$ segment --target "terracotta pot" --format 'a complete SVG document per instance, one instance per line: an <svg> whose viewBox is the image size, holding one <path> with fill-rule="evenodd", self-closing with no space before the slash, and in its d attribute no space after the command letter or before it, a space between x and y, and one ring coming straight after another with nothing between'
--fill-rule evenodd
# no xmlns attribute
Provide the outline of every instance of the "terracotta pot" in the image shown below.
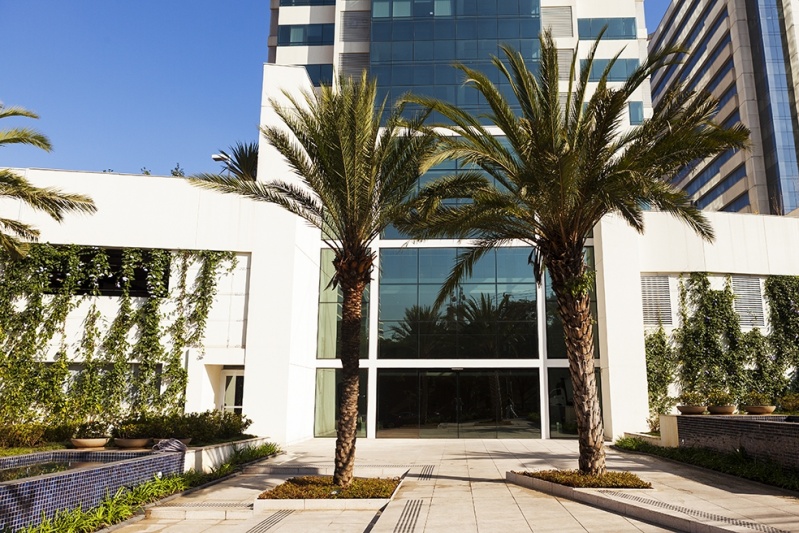
<svg viewBox="0 0 799 533"><path fill-rule="evenodd" d="M102 437L98 438L72 438L71 443L77 448L102 448L109 442L110 438L106 437Z"/></svg>
<svg viewBox="0 0 799 533"><path fill-rule="evenodd" d="M746 413L755 415L759 415L770 414L774 412L777 406L770 406L754 405L752 406L742 406L742 408Z"/></svg>
<svg viewBox="0 0 799 533"><path fill-rule="evenodd" d="M708 406L708 410L710 414L721 415L732 415L735 411L735 405L724 405L722 406Z"/></svg>
<svg viewBox="0 0 799 533"><path fill-rule="evenodd" d="M684 405L678 405L677 408L681 414L686 415L702 415L706 410L706 406Z"/></svg>
<svg viewBox="0 0 799 533"><path fill-rule="evenodd" d="M121 448L144 448L148 446L150 442L151 438L115 438L113 443L117 446Z"/></svg>

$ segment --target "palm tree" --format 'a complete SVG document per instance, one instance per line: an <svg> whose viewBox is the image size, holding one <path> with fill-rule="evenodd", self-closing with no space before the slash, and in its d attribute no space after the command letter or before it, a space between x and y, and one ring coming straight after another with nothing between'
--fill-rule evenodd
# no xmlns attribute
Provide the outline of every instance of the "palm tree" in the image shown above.
<svg viewBox="0 0 799 533"><path fill-rule="evenodd" d="M246 143L238 142L229 148L230 153L223 150L219 151L225 172L240 179L253 181L257 179L258 155L258 143L254 142Z"/></svg>
<svg viewBox="0 0 799 533"><path fill-rule="evenodd" d="M412 132L421 125L421 118L405 124L401 118L401 105L385 117L386 101L376 105L376 82L368 80L365 72L360 80L342 79L337 89L324 85L316 92L304 92L301 100L285 92L291 106L285 107L269 100L285 127L262 126L262 134L283 156L302 181L300 186L280 181L257 181L241 180L234 176L196 176L191 180L196 185L226 193L238 194L252 199L276 204L297 215L321 230L324 242L334 252L332 285L341 287L342 295L341 353L343 386L337 431L334 483L346 487L352 480L358 410L360 337L362 295L371 278L374 260L371 244L386 227L401 217L404 202L413 191L420 172L420 161L433 150L433 136Z"/></svg>
<svg viewBox="0 0 799 533"><path fill-rule="evenodd" d="M439 136L439 147L428 166L453 158L474 165L478 170L442 179L427 186L412 203L413 209L398 227L417 238L448 237L476 239L475 247L459 256L438 298L442 302L487 251L516 239L533 246L550 276L564 330L579 433L579 470L592 475L604 472L603 427L595 385L593 336L589 292L594 280L584 261L583 250L592 228L607 214L617 214L638 231L644 231L643 212L646 205L673 214L709 241L714 236L709 223L684 192L675 190L664 181L694 160L746 145L748 131L741 125L726 130L713 122L717 101L708 94L680 87L663 98L650 119L629 131L622 131L622 118L627 111L627 101L656 68L676 62L680 50L670 49L652 56L619 87L610 87L608 77L616 59L609 61L591 96L587 95L598 39L580 69L576 51L572 60L565 106L560 103L557 49L549 32L541 35L541 59L539 73L530 72L521 54L503 46L504 59L493 57L493 64L509 84L516 108L484 73L456 64L492 111L477 118L449 103L418 96L406 100L439 113L450 121ZM505 144L486 128L486 123L499 129L507 140ZM469 199L456 205L446 200L455 198Z"/></svg>
<svg viewBox="0 0 799 533"><path fill-rule="evenodd" d="M75 211L87 213L95 212L96 208L91 198L85 195L64 193L58 189L49 187L44 188L36 187L24 177L9 169L0 169L0 197L18 200L39 211L43 211L58 222L63 221L65 212ZM0 217L0 247L14 258L24 257L30 247L26 241L36 241L41 233L32 226L16 220ZM51 151L51 144L47 137L33 129L16 127L0 131L0 147L11 144L20 144L34 146L47 151ZM14 117L39 118L35 113L20 107L6 107L0 104L0 119Z"/></svg>

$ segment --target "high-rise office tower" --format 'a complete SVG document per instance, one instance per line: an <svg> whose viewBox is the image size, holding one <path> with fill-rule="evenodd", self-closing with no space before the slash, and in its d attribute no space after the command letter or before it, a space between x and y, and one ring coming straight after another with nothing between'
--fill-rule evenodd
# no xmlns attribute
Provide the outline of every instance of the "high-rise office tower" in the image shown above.
<svg viewBox="0 0 799 533"><path fill-rule="evenodd" d="M685 83L689 89L707 90L719 99L717 122L726 126L741 122L751 130L751 149L727 152L683 170L673 180L673 184L687 191L700 208L723 211L794 215L799 214L799 168L797 164L797 88L799 68L795 3L785 0L673 0L649 44L651 51L678 44L685 45L691 52L682 64L662 69L650 80L654 104L678 83Z"/></svg>
<svg viewBox="0 0 799 533"><path fill-rule="evenodd" d="M392 229L374 243L378 267L369 290L364 323L367 338L362 349L361 432L367 437L519 437L538 438L575 436L576 430L568 365L553 293L546 282L538 287L527 261L531 249L512 245L489 254L456 292L450 305L439 313L430 308L442 283L452 266L459 248L470 244L448 240L412 242ZM507 44L521 51L534 69L539 53L539 31L549 26L559 48L564 93L574 49L584 58L602 29L607 27L592 74L598 78L612 57L621 54L610 74L612 83L625 81L647 53L642 0L343 0L273 0L268 62L278 65L304 65L312 84L328 81L336 74L359 76L364 68L376 79L382 94L392 100L409 91L448 100L472 112L485 111L475 90L463 85L462 73L451 66L457 61L485 71L504 89L490 56L500 54L500 45ZM316 369L314 434L318 436L334 436L338 374L337 337L340 299L327 287L331 255L318 241L320 272L317 348L310 365ZM617 427L641 425L646 416L645 404L611 400L622 389L610 390L610 367L639 368L625 359L624 350L613 347L600 323L596 365L602 387L607 434ZM630 99L627 123L639 124L651 109L647 85ZM284 84L297 81L297 72L281 67L265 70L265 86L293 90ZM456 164L432 169L425 179L459 170ZM646 397L643 365L640 379L634 379L639 394Z"/></svg>

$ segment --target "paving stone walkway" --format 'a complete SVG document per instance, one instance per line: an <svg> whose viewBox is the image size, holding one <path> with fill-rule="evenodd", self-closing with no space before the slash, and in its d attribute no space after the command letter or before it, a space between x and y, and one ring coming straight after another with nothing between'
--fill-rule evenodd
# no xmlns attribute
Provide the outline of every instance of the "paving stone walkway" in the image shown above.
<svg viewBox="0 0 799 533"><path fill-rule="evenodd" d="M360 440L357 446L357 464L369 471L401 467L410 470L394 500L381 512L357 510L272 511L254 514L251 505L257 494L291 476L279 474L281 467L329 469L332 464L334 441L318 439L287 447L286 453L214 486L182 496L150 510L146 519L114 529L116 533L157 532L305 533L310 531L351 533L492 532L644 532L673 531L595 507L538 492L505 482L505 471L576 467L577 442L562 440ZM653 484L653 491L612 491L606 495L620 502L618 508L632 505L689 519L692 531L724 531L774 533L799 530L799 495L699 469L641 455L623 454L609 450L608 461L610 468L633 471Z"/></svg>

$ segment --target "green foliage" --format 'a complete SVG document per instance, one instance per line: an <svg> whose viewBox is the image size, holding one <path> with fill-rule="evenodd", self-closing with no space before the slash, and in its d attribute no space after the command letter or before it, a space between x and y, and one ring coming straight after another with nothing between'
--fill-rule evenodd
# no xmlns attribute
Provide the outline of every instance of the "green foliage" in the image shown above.
<svg viewBox="0 0 799 533"><path fill-rule="evenodd" d="M75 438L93 438L108 437L110 434L109 424L106 422L94 420L96 421L88 421L78 425L74 435Z"/></svg>
<svg viewBox="0 0 799 533"><path fill-rule="evenodd" d="M789 393L779 398L779 405L781 410L787 412L795 412L799 411L799 393Z"/></svg>
<svg viewBox="0 0 799 533"><path fill-rule="evenodd" d="M750 392L745 394L741 400L741 405L746 406L766 406L773 405L773 401L770 397L765 394L758 392Z"/></svg>
<svg viewBox="0 0 799 533"><path fill-rule="evenodd" d="M400 478L354 478L352 484L345 488L334 485L332 476L304 476L289 479L280 485L259 495L259 499L354 499L377 498L390 498L400 481Z"/></svg>
<svg viewBox="0 0 799 533"><path fill-rule="evenodd" d="M107 253L100 248L34 244L25 258L14 261L8 254L0 254L0 268L4 272L0 290L0 420L13 420L19 424L37 422L61 428L57 441L71 434L75 425L84 421L111 421L147 413L181 413L185 399L186 371L183 364L186 347L200 347L220 273L236 262L233 253L210 251L172 253L164 250L124 249L119 274L111 270ZM115 282L119 292L117 312L108 325L98 308L100 286ZM66 317L79 307L86 310L82 334L77 342L69 343L66 333ZM145 271L150 296L132 298L131 283L137 272ZM173 269L181 276L178 285L168 290L164 280ZM187 280L188 265L198 262L201 270L194 280ZM80 370L71 376L70 366L80 362Z"/></svg>
<svg viewBox="0 0 799 533"><path fill-rule="evenodd" d="M709 406L725 406L734 405L737 398L730 393L722 389L711 389L707 394L707 402Z"/></svg>
<svg viewBox="0 0 799 533"><path fill-rule="evenodd" d="M533 471L515 472L518 474L566 486L578 488L652 488L651 483L643 481L640 477L633 473L629 472L606 471L604 474L594 475L584 474L577 470L544 470L542 471Z"/></svg>
<svg viewBox="0 0 799 533"><path fill-rule="evenodd" d="M734 309L734 296L729 279L722 290L714 290L710 288L710 282L706 273L692 273L680 284L680 327L674 332L678 355L680 384L683 390L706 392L711 389L725 389L738 396L745 387L744 367L746 362L739 348L741 334L738 316Z"/></svg>
<svg viewBox="0 0 799 533"><path fill-rule="evenodd" d="M769 321L771 329L769 337L769 341L773 349L773 363L775 370L791 370L793 375L792 389L796 390L799 386L799 374L797 370L799 366L799 276L771 276L766 279L765 286L765 293L769 306ZM785 393L784 386L782 390L778 391L777 395Z"/></svg>
<svg viewBox="0 0 799 533"><path fill-rule="evenodd" d="M738 452L723 452L711 449L691 447L681 447L677 448L654 446L640 439L632 437L624 437L618 439L615 443L616 448L659 456L751 480L791 490L799 490L799 471L781 466L774 462L750 457L742 450Z"/></svg>
<svg viewBox="0 0 799 533"><path fill-rule="evenodd" d="M137 430L143 436L162 438L192 438L192 445L206 444L228 440L243 435L245 430L251 425L252 421L245 416L227 411L210 410L202 413L194 413L163 415L152 415L136 420ZM125 426L127 421L123 421L121 425Z"/></svg>
<svg viewBox="0 0 799 533"><path fill-rule="evenodd" d="M669 386L674 380L677 368L676 355L664 330L661 325L656 332L645 335L645 345L647 376L648 395L650 414L648 422L651 430L656 431L659 427L659 414L669 413L675 401L669 397Z"/></svg>
<svg viewBox="0 0 799 533"><path fill-rule="evenodd" d="M66 449L66 447L63 443L48 442L48 443L34 447L4 447L0 446L0 457L13 456L45 451Z"/></svg>
<svg viewBox="0 0 799 533"><path fill-rule="evenodd" d="M11 424L6 424L0 425L0 447L4 448L17 447L31 448L39 446L45 442L46 425L32 422L31 423Z"/></svg>
<svg viewBox="0 0 799 533"><path fill-rule="evenodd" d="M685 391L678 397L680 405L695 406L702 406L707 404L707 400L706 396L702 394L697 392Z"/></svg>

